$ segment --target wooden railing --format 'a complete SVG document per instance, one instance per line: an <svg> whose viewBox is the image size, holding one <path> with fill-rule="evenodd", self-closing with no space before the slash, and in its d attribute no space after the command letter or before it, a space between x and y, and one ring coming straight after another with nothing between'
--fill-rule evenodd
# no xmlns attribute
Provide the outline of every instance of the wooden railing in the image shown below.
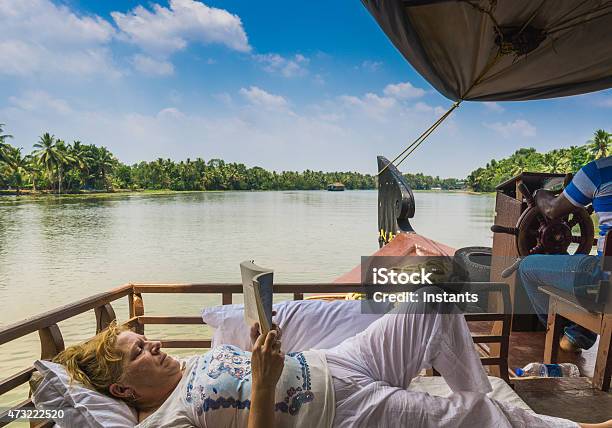
<svg viewBox="0 0 612 428"><path fill-rule="evenodd" d="M93 310L96 318L96 334L106 328L117 317L111 303L127 296L129 316L124 324L143 335L146 324L182 325L205 324L200 316L146 316L143 294L163 293L168 294L185 293L208 294L220 294L222 305L232 304L234 294L242 294L242 285L233 283L177 284L141 284L133 283L71 303L0 329L0 346L34 332L39 334L41 349L41 359L49 360L66 348L58 323L83 313ZM483 365L498 366L501 377L508 380L508 349L511 313L508 286L503 283L473 283L468 286L474 291L483 290L500 293L503 309L498 313L465 314L467 322L490 321L498 321L503 323L501 334L472 336L477 345ZM359 293L364 291L363 284L318 283L293 283L289 284L274 284L274 293L292 294L294 300L302 300L305 293L322 294ZM31 366L5 379L0 379L0 396L27 383L35 369ZM179 348L210 348L211 339L187 339L161 339L162 347ZM26 399L0 415L0 428L11 422L6 418L10 410L33 408L31 399ZM490 355L485 344L498 344L499 355ZM44 421L30 424L34 427L49 427L54 424L50 421Z"/></svg>

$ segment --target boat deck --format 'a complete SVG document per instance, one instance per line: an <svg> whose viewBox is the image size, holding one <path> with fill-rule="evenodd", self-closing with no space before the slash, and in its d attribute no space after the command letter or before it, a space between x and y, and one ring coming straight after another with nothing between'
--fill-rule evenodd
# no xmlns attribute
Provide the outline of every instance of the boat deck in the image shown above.
<svg viewBox="0 0 612 428"><path fill-rule="evenodd" d="M128 320L124 323L139 332L144 332L145 325L152 324L176 325L203 324L201 316L145 315L145 294L174 293L215 294L221 297L221 304L232 304L234 295L242 294L242 284L127 284L118 288L89 297L0 329L0 346L34 332L39 332L42 358L51 358L64 348L64 341L58 323L75 316L93 310L96 320L96 331L102 331L116 316L111 304L128 297ZM582 422L601 422L612 418L612 394L599 391L593 388L586 377L576 378L517 380L512 382L516 391L529 406L539 413L566 418ZM511 368L521 367L530 362L543 360L545 332L514 332L510 335L509 352L509 364ZM279 293L291 293L296 300L304 299L304 293L314 294L359 291L361 284L274 284ZM498 320L497 314L485 317L480 314L466 314L474 333L478 333L478 344L502 342L496 335L482 340L484 336L491 333L491 320ZM560 355L560 361L576 363L584 376L593 376L596 347L579 355ZM35 369L31 366L3 380L0 376L0 396L27 383ZM189 337L181 339L160 338L164 347L175 348L210 348L211 339ZM500 366L499 357L480 357L486 367ZM31 406L31 400L24 395L24 401L14 406L13 411ZM8 410L0 414L0 427L10 422L3 419ZM49 421L41 421L39 426L50 427Z"/></svg>
<svg viewBox="0 0 612 428"><path fill-rule="evenodd" d="M612 418L612 393L594 389L587 378L593 375L598 342L592 348L577 355L559 351L559 362L571 362L578 366L583 377L577 378L554 378L513 380L512 384L517 393L532 409L538 413L570 419L578 422L593 423L601 422ZM510 336L509 357L509 368L523 367L531 362L542 362L544 352L545 332L512 332ZM490 327L490 323L481 323L471 327L474 332L487 331Z"/></svg>

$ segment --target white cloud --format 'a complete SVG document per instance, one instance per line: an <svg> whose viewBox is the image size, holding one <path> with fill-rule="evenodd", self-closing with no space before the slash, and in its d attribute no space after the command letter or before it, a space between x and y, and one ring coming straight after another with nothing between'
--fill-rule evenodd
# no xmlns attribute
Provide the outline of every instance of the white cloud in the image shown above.
<svg viewBox="0 0 612 428"><path fill-rule="evenodd" d="M482 103L487 110L498 113L504 112L505 110L499 103L495 102L482 102Z"/></svg>
<svg viewBox="0 0 612 428"><path fill-rule="evenodd" d="M49 0L0 0L0 21L4 40L15 36L45 44L68 46L88 46L92 44L102 44L110 41L115 31L108 22L97 16L78 16L64 6L57 6Z"/></svg>
<svg viewBox="0 0 612 428"><path fill-rule="evenodd" d="M377 109L386 110L396 105L395 99L387 97L382 97L373 93L366 93L362 98L354 96L349 96L345 95L340 98L348 105L358 106L363 108L372 107Z"/></svg>
<svg viewBox="0 0 612 428"><path fill-rule="evenodd" d="M276 73L288 78L292 77L301 76L307 74L307 66L310 60L301 54L297 54L292 57L284 57L278 54L270 53L268 54L256 54L252 56L256 61L262 64L264 70L270 73Z"/></svg>
<svg viewBox="0 0 612 428"><path fill-rule="evenodd" d="M254 105L259 106L266 108L273 109L282 109L287 108L288 104L287 100L283 97L279 95L275 95L267 92L266 91L255 86L251 86L249 89L241 88L239 92L250 103Z"/></svg>
<svg viewBox="0 0 612 428"><path fill-rule="evenodd" d="M179 119L184 117L185 116L181 111L174 107L167 107L169 108L165 108L158 112L157 117L157 118L162 119Z"/></svg>
<svg viewBox="0 0 612 428"><path fill-rule="evenodd" d="M13 106L26 111L41 111L50 110L53 112L61 114L68 114L74 112L66 100L55 98L46 92L42 91L27 91L19 97L13 96L9 97L9 101Z"/></svg>
<svg viewBox="0 0 612 428"><path fill-rule="evenodd" d="M170 62L163 60L158 60L148 56L140 54L135 54L132 59L132 63L135 69L143 73L152 75L165 76L172 75L174 72L174 66Z"/></svg>
<svg viewBox="0 0 612 428"><path fill-rule="evenodd" d="M9 40L5 41L0 41L0 58L10 58L10 61L3 61L2 67L0 67L0 73L11 75L25 75L31 73L39 68L44 56L45 52L41 52L41 49L20 40Z"/></svg>
<svg viewBox="0 0 612 428"><path fill-rule="evenodd" d="M227 106L231 106L233 102L232 96L229 93L225 92L221 92L223 93L218 93L213 95L213 99L214 98L219 101L223 104Z"/></svg>
<svg viewBox="0 0 612 428"><path fill-rule="evenodd" d="M360 64L359 68L371 72L375 72L379 70L382 67L383 63L379 61L375 61L365 60Z"/></svg>
<svg viewBox="0 0 612 428"><path fill-rule="evenodd" d="M387 85L384 89L383 92L386 96L395 98L401 100L412 99L421 97L425 94L425 90L415 87L409 82L401 82L403 83L391 84Z"/></svg>
<svg viewBox="0 0 612 428"><path fill-rule="evenodd" d="M604 98L600 100L597 104L598 106L605 107L612 107L612 97L607 97L609 98Z"/></svg>
<svg viewBox="0 0 612 428"><path fill-rule="evenodd" d="M326 84L324 77L320 74L315 74L313 78L313 83L314 83L319 86L322 86Z"/></svg>
<svg viewBox="0 0 612 428"><path fill-rule="evenodd" d="M168 9L158 4L152 4L152 12L142 6L138 6L128 13L112 12L111 14L116 24L122 32L121 36L146 51L161 55L168 55L176 51L184 49L189 42L208 44L221 44L239 52L249 52L251 49L240 17L222 9L207 6L197 0L170 0Z"/></svg>
<svg viewBox="0 0 612 428"><path fill-rule="evenodd" d="M379 93L349 94L339 98L328 98L294 111L289 109L290 100L255 86L242 88L232 101L228 94L218 94L215 98L228 100L229 104L215 103L215 108L202 114L190 112L169 99L161 101L163 106L151 114L144 114L119 104L113 108L93 108L89 103L71 107L70 114L60 114L62 103L52 97L41 103L47 97L20 94L13 98L12 107L0 109L0 116L9 124L16 143L25 146L33 144L42 132L48 131L67 141L78 139L86 143L105 145L123 162L129 163L161 157L169 157L178 160L200 156L206 159L216 157L277 170L288 169L311 169L375 171L375 155L382 154L391 157L401 151L410 140L417 136L435 120L435 107L422 107L423 111ZM419 172L439 168L439 151L444 141L463 142L446 121L404 165L406 171ZM55 104L55 109L45 108L44 103ZM453 166L461 170L460 162L454 162Z"/></svg>
<svg viewBox="0 0 612 428"><path fill-rule="evenodd" d="M424 102L416 102L412 108L417 112L430 113L432 113L438 116L442 116L447 110L440 106L432 106Z"/></svg>
<svg viewBox="0 0 612 428"><path fill-rule="evenodd" d="M57 6L49 0L0 0L0 26L2 33L0 44L0 57L5 59L0 70L0 74L19 76L30 75L37 73L81 76L102 75L116 78L120 73L114 65L107 45L114 36L115 30L108 22L97 16L85 16L76 14L64 6Z"/></svg>
<svg viewBox="0 0 612 428"><path fill-rule="evenodd" d="M530 137L534 137L536 134L536 127L527 121L523 119L518 119L514 121L502 123L503 122L487 123L483 123L484 126L498 133L504 137L504 138L508 138L513 136Z"/></svg>

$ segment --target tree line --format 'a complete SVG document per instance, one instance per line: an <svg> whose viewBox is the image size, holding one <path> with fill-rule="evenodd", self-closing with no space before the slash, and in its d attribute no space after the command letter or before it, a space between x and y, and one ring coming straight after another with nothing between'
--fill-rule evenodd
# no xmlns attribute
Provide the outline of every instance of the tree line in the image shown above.
<svg viewBox="0 0 612 428"><path fill-rule="evenodd" d="M82 191L110 191L114 189L189 190L310 190L325 189L329 183L342 182L347 189L374 189L376 185L375 176L353 172L329 172L306 170L302 172L288 171L270 171L256 166L250 168L241 163L228 163L220 159L206 160L199 158L176 162L170 159L161 159L128 165L121 162L106 148L75 141L68 143L45 132L34 145L34 150L26 155L21 148L14 147L8 143L12 136L3 132L4 125L0 124L0 189L11 189L18 194L24 189L57 193L72 193Z"/></svg>
<svg viewBox="0 0 612 428"><path fill-rule="evenodd" d="M8 141L14 137L4 132L4 125L0 123L0 189L10 189L18 194L24 189L57 193L72 193L82 191L111 191L115 189L188 190L314 190L325 189L330 183L341 182L348 189L376 189L376 176L357 172L289 171L275 172L259 167L248 167L241 163L227 163L221 159L206 160L199 158L177 162L170 159L161 159L129 165L120 162L107 148L75 141L68 143L45 132L34 145L31 153L25 154L22 148L13 147ZM612 134L600 129L585 145L553 150L545 153L538 152L533 148L519 149L509 157L499 160L492 159L485 167L478 168L470 173L466 179L432 177L421 173L403 175L414 190L427 190L438 188L443 190L470 189L479 192L491 192L502 182L524 171L543 172L574 173L591 160L607 156L612 142Z"/></svg>
<svg viewBox="0 0 612 428"><path fill-rule="evenodd" d="M454 190L463 189L465 186L465 180L462 180L454 178L446 178L442 179L438 176L434 177L418 173L415 174L407 173L403 174L411 188L415 190L429 190L433 189L450 190Z"/></svg>
<svg viewBox="0 0 612 428"><path fill-rule="evenodd" d="M603 129L595 131L593 137L584 145L552 150L544 153L537 152L535 148L527 148L519 149L509 157L499 160L492 159L485 167L478 168L470 173L465 182L469 188L478 192L489 192L494 191L496 186L516 175L524 171L556 173L575 173L584 165L593 160L608 156L612 142L612 135Z"/></svg>

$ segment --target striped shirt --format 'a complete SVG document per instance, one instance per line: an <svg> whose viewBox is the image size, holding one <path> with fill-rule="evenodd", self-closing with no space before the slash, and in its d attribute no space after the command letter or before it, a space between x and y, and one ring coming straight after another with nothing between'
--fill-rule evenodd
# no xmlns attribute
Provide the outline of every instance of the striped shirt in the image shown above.
<svg viewBox="0 0 612 428"><path fill-rule="evenodd" d="M591 162L581 168L563 192L564 196L575 206L582 207L592 203L594 211L597 213L599 220L599 226L598 253L601 254L603 250L604 240L603 238L608 230L612 228L612 156L608 156Z"/></svg>

